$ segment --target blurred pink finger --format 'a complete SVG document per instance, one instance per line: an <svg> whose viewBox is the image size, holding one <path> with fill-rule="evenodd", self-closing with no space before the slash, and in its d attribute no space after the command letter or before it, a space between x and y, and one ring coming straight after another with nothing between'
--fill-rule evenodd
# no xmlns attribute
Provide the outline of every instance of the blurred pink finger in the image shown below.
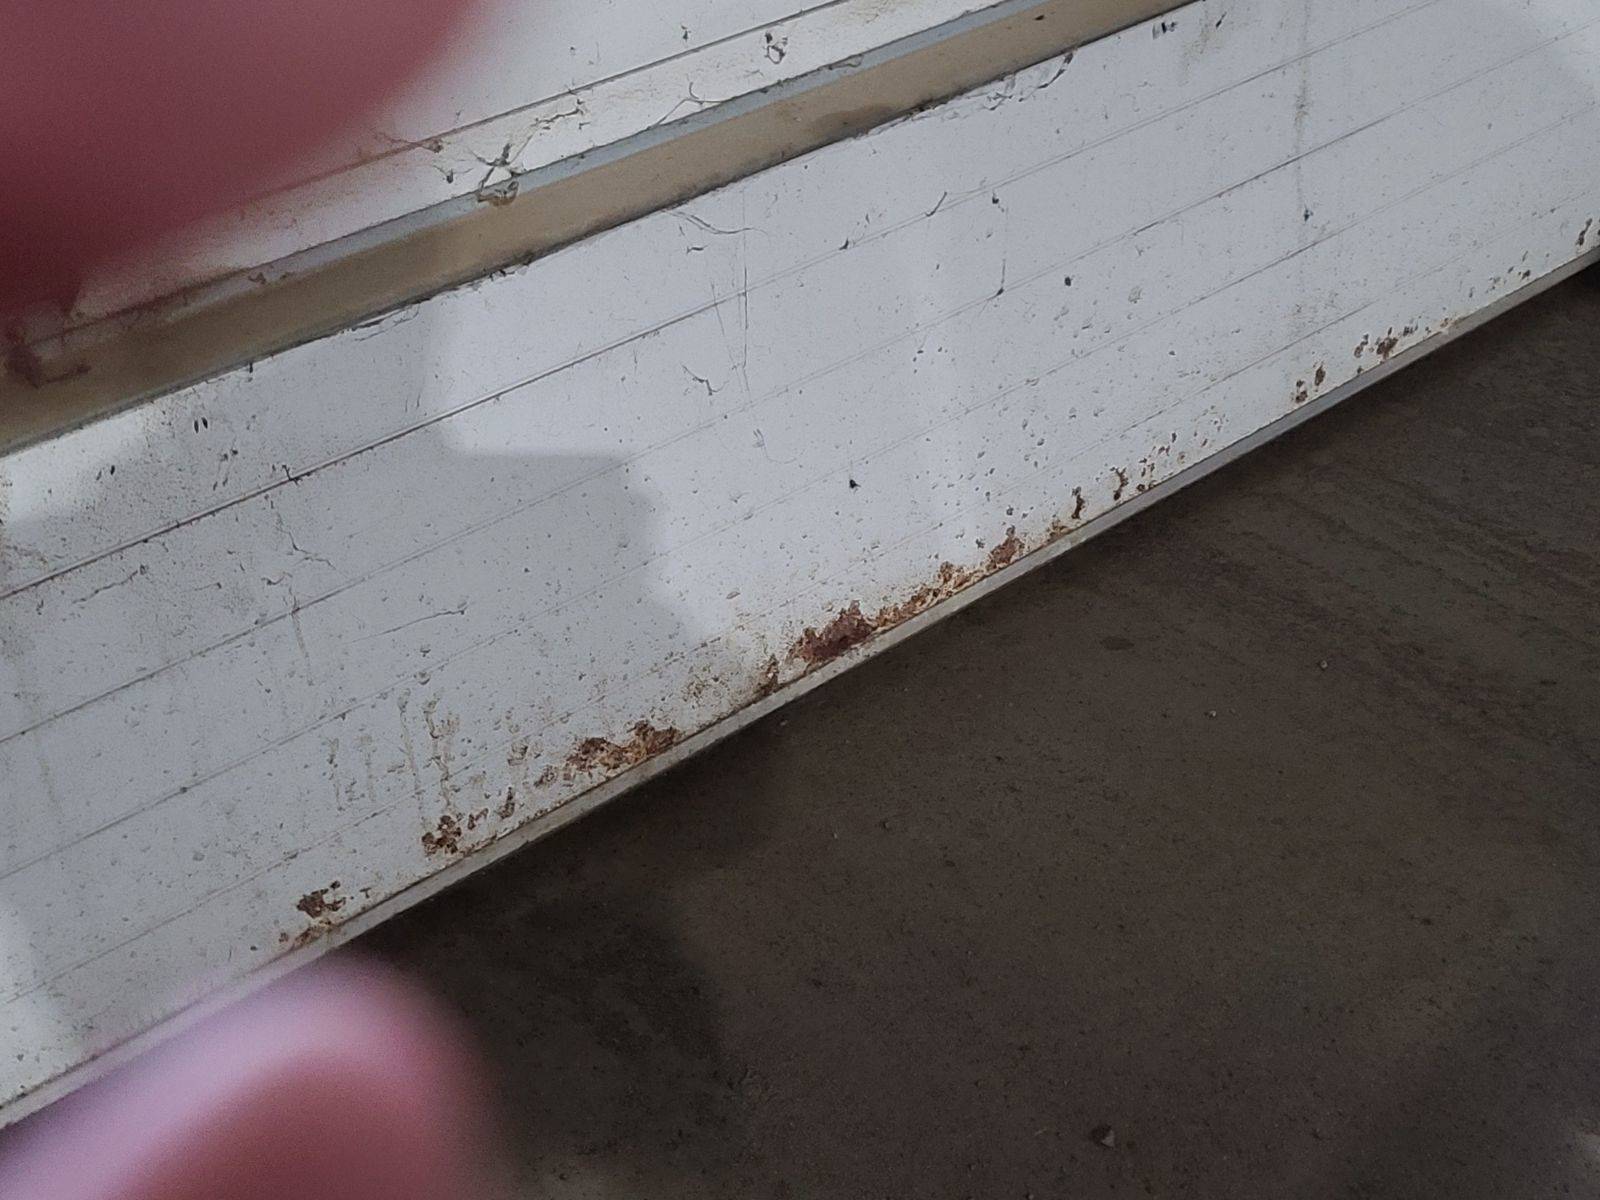
<svg viewBox="0 0 1600 1200"><path fill-rule="evenodd" d="M313 968L224 1012L35 1118L0 1164L0 1195L9 1200L409 1200L483 1200L487 1193L485 1102L474 1062L449 1020L427 999L395 976L369 965Z"/></svg>
<svg viewBox="0 0 1600 1200"><path fill-rule="evenodd" d="M292 158L344 128L411 77L440 50L470 6L470 0L254 0L246 4L208 0L0 0L6 54L0 77L0 315L32 301L68 302L83 275L108 258L251 194Z"/></svg>

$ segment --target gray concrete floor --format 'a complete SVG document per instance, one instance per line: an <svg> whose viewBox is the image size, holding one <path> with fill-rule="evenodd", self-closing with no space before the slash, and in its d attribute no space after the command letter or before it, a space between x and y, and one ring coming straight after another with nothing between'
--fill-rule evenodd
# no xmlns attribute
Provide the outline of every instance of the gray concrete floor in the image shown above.
<svg viewBox="0 0 1600 1200"><path fill-rule="evenodd" d="M604 811L390 924L362 942L417 974L465 1011L500 1077L509 1148L527 1197L1534 1196L1600 1193L1600 281L1578 279L825 688Z"/></svg>

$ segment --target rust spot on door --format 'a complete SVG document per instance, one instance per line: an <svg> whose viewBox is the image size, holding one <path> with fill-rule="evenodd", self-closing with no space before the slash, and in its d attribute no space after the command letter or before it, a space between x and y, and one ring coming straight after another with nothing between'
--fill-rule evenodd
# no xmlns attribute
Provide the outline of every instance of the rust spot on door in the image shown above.
<svg viewBox="0 0 1600 1200"><path fill-rule="evenodd" d="M1009 527L1004 538L990 550L980 568L961 568L948 561L941 563L933 581L919 586L901 600L883 605L874 613L864 613L858 600L841 610L822 628L807 627L788 653L789 659L804 662L807 671L833 661L878 633L894 628L1010 565L1025 555L1029 548L1013 527ZM776 678L776 660L768 666L769 677ZM1082 493L1075 489L1079 507L1081 513ZM1061 532L1052 526L1051 540Z"/></svg>
<svg viewBox="0 0 1600 1200"><path fill-rule="evenodd" d="M934 583L921 586L900 602L883 606L871 620L875 631L894 627L928 610L941 601L955 595L982 578L984 573L960 568L949 562L942 562Z"/></svg>
<svg viewBox="0 0 1600 1200"><path fill-rule="evenodd" d="M776 656L771 656L763 666L757 680L755 691L756 700L764 699L775 693L781 685L780 665Z"/></svg>
<svg viewBox="0 0 1600 1200"><path fill-rule="evenodd" d="M348 898L337 895L342 886L339 881L335 881L327 887L310 892L300 898L295 905L296 909L310 919L317 920L339 911L345 907Z"/></svg>
<svg viewBox="0 0 1600 1200"><path fill-rule="evenodd" d="M992 549L988 557L987 570L991 572L1000 570L1021 556L1024 550L1023 542L1017 538L1014 526L1008 529L1006 538Z"/></svg>
<svg viewBox="0 0 1600 1200"><path fill-rule="evenodd" d="M817 666L837 658L867 639L876 631L876 623L862 613L859 602L852 602L820 630L807 627L789 655L812 666Z"/></svg>
<svg viewBox="0 0 1600 1200"><path fill-rule="evenodd" d="M463 831L461 823L457 817L449 813L444 813L439 819L435 829L424 833L421 839L422 848L430 856L442 854L455 854L459 853Z"/></svg>
<svg viewBox="0 0 1600 1200"><path fill-rule="evenodd" d="M577 774L613 774L638 765L666 751L683 739L680 731L672 727L658 727L647 721L640 721L633 726L630 737L622 743L599 737L588 738L579 743L566 762L568 779Z"/></svg>
<svg viewBox="0 0 1600 1200"><path fill-rule="evenodd" d="M326 924L313 924L293 935L286 932L279 933L278 944L288 951L294 951L311 944L330 931L333 926Z"/></svg>

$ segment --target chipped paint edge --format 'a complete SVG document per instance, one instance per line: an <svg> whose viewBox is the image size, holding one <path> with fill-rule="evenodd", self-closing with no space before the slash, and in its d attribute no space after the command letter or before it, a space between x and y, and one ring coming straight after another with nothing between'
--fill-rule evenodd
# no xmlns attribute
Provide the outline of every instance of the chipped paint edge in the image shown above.
<svg viewBox="0 0 1600 1200"><path fill-rule="evenodd" d="M25 1118L270 983L281 978L515 852L541 840L742 730L868 659L891 648L1184 489L1517 307L1600 263L1600 246L1468 315L1343 384L1078 527L1063 531L1036 549L1023 554L899 622L877 630L772 691L693 734L673 737L671 745L486 844L469 850L430 875L335 925L318 918L279 958L178 1013L0 1107L0 1130ZM343 904L318 905L315 891L302 898L301 905L335 910ZM319 889L323 899L340 884Z"/></svg>

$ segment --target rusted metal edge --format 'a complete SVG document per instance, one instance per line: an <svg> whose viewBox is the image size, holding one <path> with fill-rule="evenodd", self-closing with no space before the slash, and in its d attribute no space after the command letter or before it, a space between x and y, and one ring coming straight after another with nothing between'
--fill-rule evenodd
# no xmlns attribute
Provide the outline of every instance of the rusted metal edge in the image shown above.
<svg viewBox="0 0 1600 1200"><path fill-rule="evenodd" d="M595 151L512 178L484 193L459 198L272 264L270 281L202 303L194 292L135 310L119 333L47 357L32 347L0 373L0 454L66 431L148 399L501 270L533 261L565 246L838 141L845 140L1179 6L1183 0L1011 0Z"/></svg>
<svg viewBox="0 0 1600 1200"><path fill-rule="evenodd" d="M437 872L343 921L320 923L271 964L151 1028L0 1107L0 1129L23 1118L263 986L308 963L508 855L554 833L628 791L736 733L870 657L887 650L1186 487L1201 480L1340 403L1590 267L1600 266L1600 248L1596 248L1380 363L1345 384L1298 407L1280 419L1063 534L901 622L865 638L829 660L700 731L672 738L666 748L495 840L451 860ZM333 886L301 899L320 919L343 904L326 902L335 894Z"/></svg>

